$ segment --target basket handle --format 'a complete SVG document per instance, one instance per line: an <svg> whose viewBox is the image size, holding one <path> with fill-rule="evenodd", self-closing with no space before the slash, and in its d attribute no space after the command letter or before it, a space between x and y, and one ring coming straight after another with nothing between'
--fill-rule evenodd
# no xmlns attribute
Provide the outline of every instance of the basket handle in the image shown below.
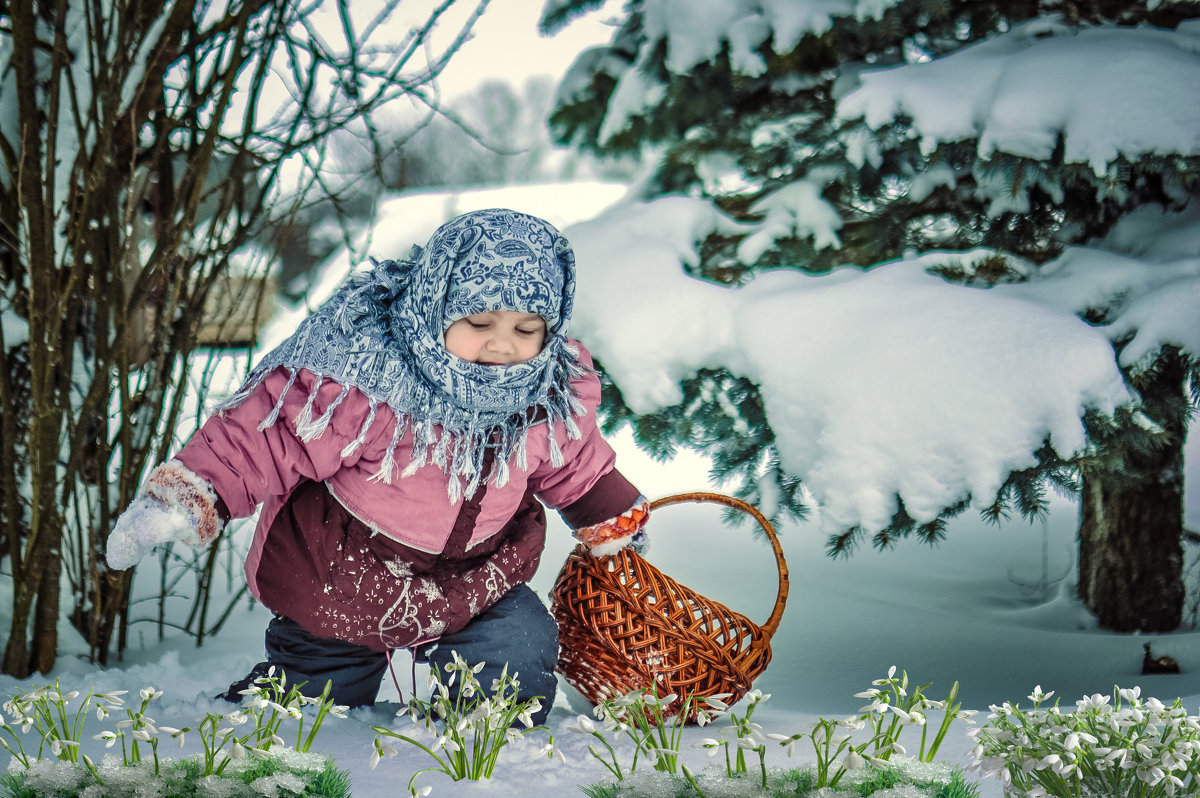
<svg viewBox="0 0 1200 798"><path fill-rule="evenodd" d="M774 550L778 571L778 587L776 600L772 612L767 620L761 627L768 637L773 636L780 623L789 592L789 574L783 550L772 524L757 508L740 499L723 494L711 492L688 492L662 497L651 502L649 506L652 511L660 507L687 502L715 503L738 509L752 516L760 525L766 533Z"/></svg>

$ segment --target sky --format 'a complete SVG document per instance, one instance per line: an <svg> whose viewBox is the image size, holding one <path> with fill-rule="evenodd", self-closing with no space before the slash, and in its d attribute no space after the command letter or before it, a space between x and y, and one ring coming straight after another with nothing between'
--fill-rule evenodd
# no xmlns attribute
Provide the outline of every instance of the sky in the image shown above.
<svg viewBox="0 0 1200 798"><path fill-rule="evenodd" d="M472 37L451 60L437 83L448 98L471 90L486 78L502 79L518 87L530 77L541 75L557 78L563 75L578 53L587 47L610 42L613 30L609 24L620 10L621 0L607 0L603 6L577 18L551 36L542 36L537 32L543 4L541 0L492 0L474 27ZM437 35L448 36L458 29L448 18ZM476 5L461 0L456 9L457 19Z"/></svg>

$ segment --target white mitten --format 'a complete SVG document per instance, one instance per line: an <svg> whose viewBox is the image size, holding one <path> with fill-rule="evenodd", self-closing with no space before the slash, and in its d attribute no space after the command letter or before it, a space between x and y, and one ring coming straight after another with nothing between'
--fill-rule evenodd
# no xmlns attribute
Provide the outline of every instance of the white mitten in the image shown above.
<svg viewBox="0 0 1200 798"><path fill-rule="evenodd" d="M198 542L195 521L181 507L171 506L160 500L146 496L140 496L131 503L118 519L108 538L106 558L110 569L123 570L134 565L158 545L171 541Z"/></svg>

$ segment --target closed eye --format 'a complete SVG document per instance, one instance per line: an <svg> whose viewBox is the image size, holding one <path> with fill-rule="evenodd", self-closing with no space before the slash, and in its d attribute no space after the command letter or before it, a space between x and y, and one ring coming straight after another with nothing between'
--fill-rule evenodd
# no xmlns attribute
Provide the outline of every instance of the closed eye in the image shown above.
<svg viewBox="0 0 1200 798"><path fill-rule="evenodd" d="M532 329L526 329L517 327L517 331L518 333L526 336L539 334L543 331L541 327L536 327Z"/></svg>

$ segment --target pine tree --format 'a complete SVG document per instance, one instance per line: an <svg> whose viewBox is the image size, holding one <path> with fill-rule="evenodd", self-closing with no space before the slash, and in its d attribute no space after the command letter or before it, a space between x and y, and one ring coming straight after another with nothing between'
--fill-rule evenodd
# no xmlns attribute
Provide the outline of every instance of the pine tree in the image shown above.
<svg viewBox="0 0 1200 798"><path fill-rule="evenodd" d="M781 3L718 4L698 13L731 14L728 25L710 21L723 38L671 38L669 0L632 0L610 46L584 52L563 82L550 123L558 141L602 154L656 152L654 175L641 186L645 198L676 191L706 198L736 219L762 223L781 205L826 215L832 223L807 225L799 213L772 236L714 235L704 242L694 277L737 284L766 269L786 268L821 274L846 263L869 267L915 251L990 248L997 253L967 268L942 267L944 279L982 288L1028 282L1036 289L1040 267L1071 246L1102 239L1122 219L1150 204L1180 210L1200 192L1200 153L1196 149L1131 158L1118 154L1101 168L1072 158L1063 135L1044 159L998 149L984 154L977 136L929 141L913 133L913 120L901 110L883 121L846 113L844 101L870 69L936 61L1022 26L1029 37L1148 26L1169 30L1200 14L1197 2L895 0L888 2L795 2L786 14ZM1182 609L1182 449L1189 414L1200 400L1200 355L1164 340L1153 353L1121 365L1128 381L1142 399L1142 415L1084 419L1094 448L1088 457L1072 459L1048 446L1037 452L1037 467L1009 475L995 498L974 497L996 521L1014 512L1029 518L1045 511L1048 485L1079 491L1081 502L1079 595L1104 628L1161 632L1179 626ZM782 470L773 432L754 383L719 368L683 381L681 404L638 417L621 402L619 385L608 386L609 428L629 422L642 446L664 456L680 445L710 454L717 478L733 480L741 497L777 504L783 514L804 516L802 477ZM886 529L848 529L830 539L830 553L848 553L866 533L879 548L912 534L932 543L943 536L946 520L970 507L972 496L947 507L934 521L914 521L897 496L895 517ZM542 28L550 32L598 4L592 0L566 0L547 5ZM1108 295L1102 303L1074 309L1088 322L1105 326L1132 297ZM1133 335L1113 335L1118 357ZM828 24L815 19L824 6Z"/></svg>

